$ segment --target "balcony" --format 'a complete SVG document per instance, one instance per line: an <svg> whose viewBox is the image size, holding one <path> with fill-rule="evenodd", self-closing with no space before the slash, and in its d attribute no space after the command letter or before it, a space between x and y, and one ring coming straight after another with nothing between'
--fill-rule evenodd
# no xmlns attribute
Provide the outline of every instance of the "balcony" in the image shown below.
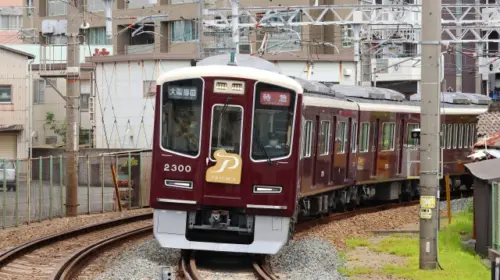
<svg viewBox="0 0 500 280"><path fill-rule="evenodd" d="M154 44L143 44L141 45L125 45L125 54L130 54L128 55L137 54L143 54L154 53Z"/></svg>

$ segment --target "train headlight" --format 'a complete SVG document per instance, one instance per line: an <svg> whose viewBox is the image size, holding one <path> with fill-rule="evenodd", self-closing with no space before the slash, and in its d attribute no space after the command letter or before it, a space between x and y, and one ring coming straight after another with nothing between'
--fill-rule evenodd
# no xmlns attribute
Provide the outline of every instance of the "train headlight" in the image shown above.
<svg viewBox="0 0 500 280"><path fill-rule="evenodd" d="M213 93L228 94L238 94L243 95L245 92L245 82L241 81L227 80L215 80L214 83Z"/></svg>
<svg viewBox="0 0 500 280"><path fill-rule="evenodd" d="M281 186L277 186L259 185L254 185L253 188L253 193L256 194L278 194L282 192L282 188Z"/></svg>
<svg viewBox="0 0 500 280"><path fill-rule="evenodd" d="M164 181L165 186L168 187L176 188L189 189L193 189L193 182L189 181L174 180L166 179Z"/></svg>

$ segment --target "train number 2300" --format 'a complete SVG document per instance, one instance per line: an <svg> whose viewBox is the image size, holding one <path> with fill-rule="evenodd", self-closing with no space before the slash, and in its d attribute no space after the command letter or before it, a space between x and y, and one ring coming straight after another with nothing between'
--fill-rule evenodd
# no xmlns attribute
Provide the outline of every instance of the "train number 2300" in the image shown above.
<svg viewBox="0 0 500 280"><path fill-rule="evenodd" d="M164 171L181 172L185 172L189 173L191 170L191 166L187 165L183 165L169 164L165 164L164 167Z"/></svg>

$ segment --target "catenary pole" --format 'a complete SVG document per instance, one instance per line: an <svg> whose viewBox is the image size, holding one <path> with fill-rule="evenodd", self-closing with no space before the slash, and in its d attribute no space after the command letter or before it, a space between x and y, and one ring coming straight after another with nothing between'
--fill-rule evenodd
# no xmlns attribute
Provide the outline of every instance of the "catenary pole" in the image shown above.
<svg viewBox="0 0 500 280"><path fill-rule="evenodd" d="M81 0L69 0L67 7L67 66L66 89L67 93L66 104L67 128L66 137L66 216L77 216L78 212L78 164L79 142L80 114L80 82L79 78L80 68L80 53L79 28L81 20L80 15Z"/></svg>
<svg viewBox="0 0 500 280"><path fill-rule="evenodd" d="M421 83L421 145L420 156L421 160L420 173L420 181L421 195L420 202L421 206L420 211L420 269L436 269L438 265L437 256L438 251L437 244L438 217L439 213L436 207L439 188L440 132L440 79L441 73L440 69L441 43L441 1L431 0L422 0L422 40Z"/></svg>

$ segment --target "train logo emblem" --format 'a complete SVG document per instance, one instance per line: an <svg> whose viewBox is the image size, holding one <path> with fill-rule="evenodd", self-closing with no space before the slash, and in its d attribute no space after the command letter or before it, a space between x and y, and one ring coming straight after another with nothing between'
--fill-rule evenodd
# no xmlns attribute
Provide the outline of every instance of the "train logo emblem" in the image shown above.
<svg viewBox="0 0 500 280"><path fill-rule="evenodd" d="M238 154L234 154L228 153L224 150L220 149L222 150L217 150L214 154L216 161L216 165L209 168L206 173L206 181L214 183L235 184L240 184L241 180L242 162L241 158Z"/></svg>

